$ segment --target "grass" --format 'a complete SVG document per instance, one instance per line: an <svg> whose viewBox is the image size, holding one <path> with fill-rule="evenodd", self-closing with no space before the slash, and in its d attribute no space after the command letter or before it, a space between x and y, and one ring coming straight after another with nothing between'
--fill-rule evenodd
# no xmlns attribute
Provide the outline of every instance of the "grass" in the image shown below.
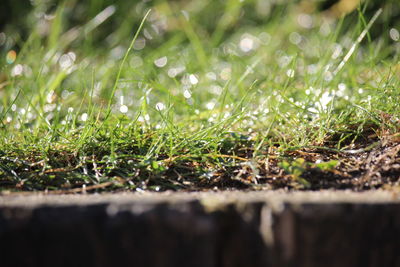
<svg viewBox="0 0 400 267"><path fill-rule="evenodd" d="M0 47L0 188L3 192L45 190L57 192L74 192L110 190L193 190L239 188L262 189L291 188L296 189L351 188L355 190L396 187L399 175L399 124L400 104L399 25L389 18L396 10L389 0L381 10L366 3L346 16L334 18L299 3L279 3L263 6L263 1L192 1L180 3L171 1L143 2L131 4L121 2L107 7L107 1L92 0L87 5L70 0L57 5L37 4L27 17L27 35L10 29ZM89 15L83 21L79 11Z"/></svg>

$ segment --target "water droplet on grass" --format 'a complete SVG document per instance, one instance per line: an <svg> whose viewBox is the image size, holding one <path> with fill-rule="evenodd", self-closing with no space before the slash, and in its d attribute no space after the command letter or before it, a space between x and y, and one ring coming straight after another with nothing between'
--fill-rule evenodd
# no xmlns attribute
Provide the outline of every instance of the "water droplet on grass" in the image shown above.
<svg viewBox="0 0 400 267"><path fill-rule="evenodd" d="M342 55L343 47L339 44L335 44L333 48L333 53L331 57L333 58L331 59L335 59Z"/></svg>
<svg viewBox="0 0 400 267"><path fill-rule="evenodd" d="M87 113L83 113L81 116L81 121L86 122L88 118L88 114Z"/></svg>
<svg viewBox="0 0 400 267"><path fill-rule="evenodd" d="M196 75L192 74L189 75L189 80L192 85L194 85L198 84L199 81Z"/></svg>
<svg viewBox="0 0 400 267"><path fill-rule="evenodd" d="M328 36L331 32L331 27L329 23L327 22L326 22L322 23L322 24L319 31L322 36Z"/></svg>
<svg viewBox="0 0 400 267"><path fill-rule="evenodd" d="M300 44L300 43L302 39L302 38L300 34L296 32L292 32L289 36L289 41L294 44L296 45Z"/></svg>
<svg viewBox="0 0 400 267"><path fill-rule="evenodd" d="M177 66L179 67L171 68L169 69L167 74L168 74L169 77L173 78L180 74L184 71L185 71L186 68L183 66Z"/></svg>
<svg viewBox="0 0 400 267"><path fill-rule="evenodd" d="M146 38L149 40L152 40L153 38L153 37L148 29L144 29L143 32L143 34L145 37Z"/></svg>
<svg viewBox="0 0 400 267"><path fill-rule="evenodd" d="M254 49L254 42L253 38L249 35L246 34L242 36L240 41L239 43L239 47L243 52L247 53Z"/></svg>
<svg viewBox="0 0 400 267"><path fill-rule="evenodd" d="M212 110L214 108L215 104L214 102L208 102L206 105L206 107L208 110Z"/></svg>
<svg viewBox="0 0 400 267"><path fill-rule="evenodd" d="M319 101L319 105L321 108L321 109L325 110L330 102L333 100L333 96L328 92L324 92L321 97Z"/></svg>
<svg viewBox="0 0 400 267"><path fill-rule="evenodd" d="M143 65L143 61L141 57L139 56L133 56L131 60L129 62L131 66L135 68L139 67Z"/></svg>
<svg viewBox="0 0 400 267"><path fill-rule="evenodd" d="M125 52L125 48L122 46L118 46L114 48L110 51L110 55L111 59L116 60L118 60L122 58Z"/></svg>
<svg viewBox="0 0 400 267"><path fill-rule="evenodd" d="M345 91L347 86L345 85L347 84L342 83L341 82L338 86L339 91Z"/></svg>
<svg viewBox="0 0 400 267"><path fill-rule="evenodd" d="M44 112L47 112L45 113L53 111L56 107L56 104L48 104L43 106L45 107L43 108Z"/></svg>
<svg viewBox="0 0 400 267"><path fill-rule="evenodd" d="M295 74L295 71L292 69L288 69L286 73L287 76L291 78L293 78Z"/></svg>
<svg viewBox="0 0 400 267"><path fill-rule="evenodd" d="M139 37L135 42L133 47L135 50L139 50L143 49L146 45L146 39L142 37Z"/></svg>
<svg viewBox="0 0 400 267"><path fill-rule="evenodd" d="M209 72L206 74L206 78L210 80L215 81L217 78L216 74L213 72Z"/></svg>
<svg viewBox="0 0 400 267"><path fill-rule="evenodd" d="M315 64L311 64L307 66L307 73L310 74L316 74L318 71L318 66Z"/></svg>
<svg viewBox="0 0 400 267"><path fill-rule="evenodd" d="M400 37L400 34L398 30L394 28L391 28L389 32L390 38L394 41L399 41Z"/></svg>
<svg viewBox="0 0 400 267"><path fill-rule="evenodd" d="M298 24L302 27L308 29L312 28L313 24L313 19L310 15L305 13L302 13L298 15L297 20Z"/></svg>
<svg viewBox="0 0 400 267"><path fill-rule="evenodd" d="M121 105L120 108L120 112L124 114L128 112L128 107L125 105Z"/></svg>
<svg viewBox="0 0 400 267"><path fill-rule="evenodd" d="M64 70L69 68L73 65L74 61L74 58L69 54L64 54L60 57L59 62L60 68ZM75 55L74 53L73 55Z"/></svg>
<svg viewBox="0 0 400 267"><path fill-rule="evenodd" d="M14 63L17 57L17 55L16 51L12 50L11 50L7 53L6 57L6 61L9 65L10 64Z"/></svg>
<svg viewBox="0 0 400 267"><path fill-rule="evenodd" d="M166 65L168 61L167 57L165 56L160 58L159 58L155 60L154 59L154 63L157 67L161 68L165 66L166 66Z"/></svg>
<svg viewBox="0 0 400 267"><path fill-rule="evenodd" d="M21 64L17 64L19 65L14 66L11 72L11 76L13 77L22 75L23 73L23 66Z"/></svg>
<svg viewBox="0 0 400 267"><path fill-rule="evenodd" d="M187 97L187 99L191 97L192 96L190 91L189 90L185 90L183 94L186 99Z"/></svg>
<svg viewBox="0 0 400 267"><path fill-rule="evenodd" d="M269 35L267 32L263 32L259 34L258 37L262 44L264 45L268 45L270 43L271 39L270 33Z"/></svg>
<svg viewBox="0 0 400 267"><path fill-rule="evenodd" d="M329 82L330 81L333 79L333 75L332 72L328 71L327 70L324 74L324 77L325 81Z"/></svg>
<svg viewBox="0 0 400 267"><path fill-rule="evenodd" d="M220 73L220 78L225 81L230 80L231 78L231 73L232 71L230 67L225 67L225 69L224 67Z"/></svg>
<svg viewBox="0 0 400 267"><path fill-rule="evenodd" d="M165 105L161 102L158 102L155 106L155 108L159 111L161 111L165 109Z"/></svg>
<svg viewBox="0 0 400 267"><path fill-rule="evenodd" d="M210 92L215 95L219 95L221 94L223 89L222 88L221 86L217 85L212 85L210 88Z"/></svg>

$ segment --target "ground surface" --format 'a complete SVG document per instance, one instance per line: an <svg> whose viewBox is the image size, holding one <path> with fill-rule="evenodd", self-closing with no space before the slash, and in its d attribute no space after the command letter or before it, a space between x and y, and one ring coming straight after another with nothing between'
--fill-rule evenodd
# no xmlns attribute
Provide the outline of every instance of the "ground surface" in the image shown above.
<svg viewBox="0 0 400 267"><path fill-rule="evenodd" d="M400 175L400 146L395 135L372 143L367 146L359 146L352 149L341 151L324 147L315 147L299 149L282 153L276 152L271 149L264 159L257 161L239 153L235 156L221 155L238 161L231 167L221 166L206 176L198 169L202 163L196 163L191 160L173 163L166 163L166 170L157 174L144 170L136 176L147 176L135 190L140 191L148 189L152 191L177 190L189 191L242 189L253 190L279 189L294 190L349 189L356 191L375 189L386 189L394 191L400 191L399 179ZM73 182L66 186L59 183L64 181L65 177L73 176L75 171L62 168L46 170L44 174L38 174L39 170L31 169L19 170L25 166L29 167L29 163L17 162L7 158L7 163L18 167L13 171L20 171L19 175L33 180L37 176L42 177L48 175L54 175L53 180L47 182L56 186L68 187L52 191L55 193L70 193L116 191L126 191L126 186L135 181L136 177L118 178L114 180L87 186L79 180ZM4 180L0 183L5 193L13 190L16 186L22 190L30 189L22 181L16 185L10 181ZM287 163L288 159L293 161Z"/></svg>

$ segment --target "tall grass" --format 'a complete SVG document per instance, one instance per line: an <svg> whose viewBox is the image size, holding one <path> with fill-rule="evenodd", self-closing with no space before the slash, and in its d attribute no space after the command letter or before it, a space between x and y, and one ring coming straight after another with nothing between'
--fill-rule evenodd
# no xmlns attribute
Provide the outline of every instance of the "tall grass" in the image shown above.
<svg viewBox="0 0 400 267"><path fill-rule="evenodd" d="M267 157L271 148L284 151L307 147L321 147L339 150L353 148L360 139L367 143L372 130L378 135L398 132L399 96L399 26L387 21L393 11L389 0L382 13L364 13L363 6L343 18L333 18L294 2L289 3L254 1L167 1L130 3L92 0L88 5L73 0L51 5L44 2L36 5L27 17L29 33L6 32L2 47L0 77L0 158L0 178L14 184L24 184L28 189L99 183L111 180L123 181L124 186L139 188L152 176L154 186L163 186L169 176L180 177L180 170L187 170L184 179L199 179L217 170L240 165L242 161L254 162ZM380 34L376 34L376 24L380 26Z"/></svg>

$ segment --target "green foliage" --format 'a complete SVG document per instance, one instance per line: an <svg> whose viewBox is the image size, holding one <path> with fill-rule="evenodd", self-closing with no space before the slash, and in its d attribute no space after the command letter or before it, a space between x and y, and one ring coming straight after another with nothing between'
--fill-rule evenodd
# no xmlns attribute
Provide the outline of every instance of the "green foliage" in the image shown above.
<svg viewBox="0 0 400 267"><path fill-rule="evenodd" d="M334 169L339 163L339 161L337 160L329 160L331 161L317 163L313 165L314 167L319 169L323 171L330 171Z"/></svg>
<svg viewBox="0 0 400 267"><path fill-rule="evenodd" d="M164 189L190 188L191 183L203 181L200 177L210 177L224 185L234 177L247 177L246 161L259 163L269 159L272 147L282 152L315 146L336 151L350 149L373 135L380 137L398 132L400 106L398 102L400 82L399 49L398 7L391 1L384 2L382 13L371 27L371 34L362 39L362 33L377 10L370 2L342 18L326 18L326 13L317 11L318 6L308 9L296 1L199 1L120 1L102 0L80 1L50 1L32 1L23 16L10 18L0 31L0 188L32 190L51 188L68 188L112 182L116 187L149 189L160 186ZM326 172L333 170L338 161L310 164L301 159L282 161L279 166L306 188L310 183L300 176L311 167ZM251 184L267 175L267 171L258 173L252 170ZM16 1L6 1L7 5L16 10Z"/></svg>
<svg viewBox="0 0 400 267"><path fill-rule="evenodd" d="M290 174L294 180L298 181L301 184L306 188L309 188L311 185L307 180L301 177L301 176L307 169L309 165L303 158L298 158L291 162L285 161L285 160L280 163L280 167L282 167L286 173Z"/></svg>

